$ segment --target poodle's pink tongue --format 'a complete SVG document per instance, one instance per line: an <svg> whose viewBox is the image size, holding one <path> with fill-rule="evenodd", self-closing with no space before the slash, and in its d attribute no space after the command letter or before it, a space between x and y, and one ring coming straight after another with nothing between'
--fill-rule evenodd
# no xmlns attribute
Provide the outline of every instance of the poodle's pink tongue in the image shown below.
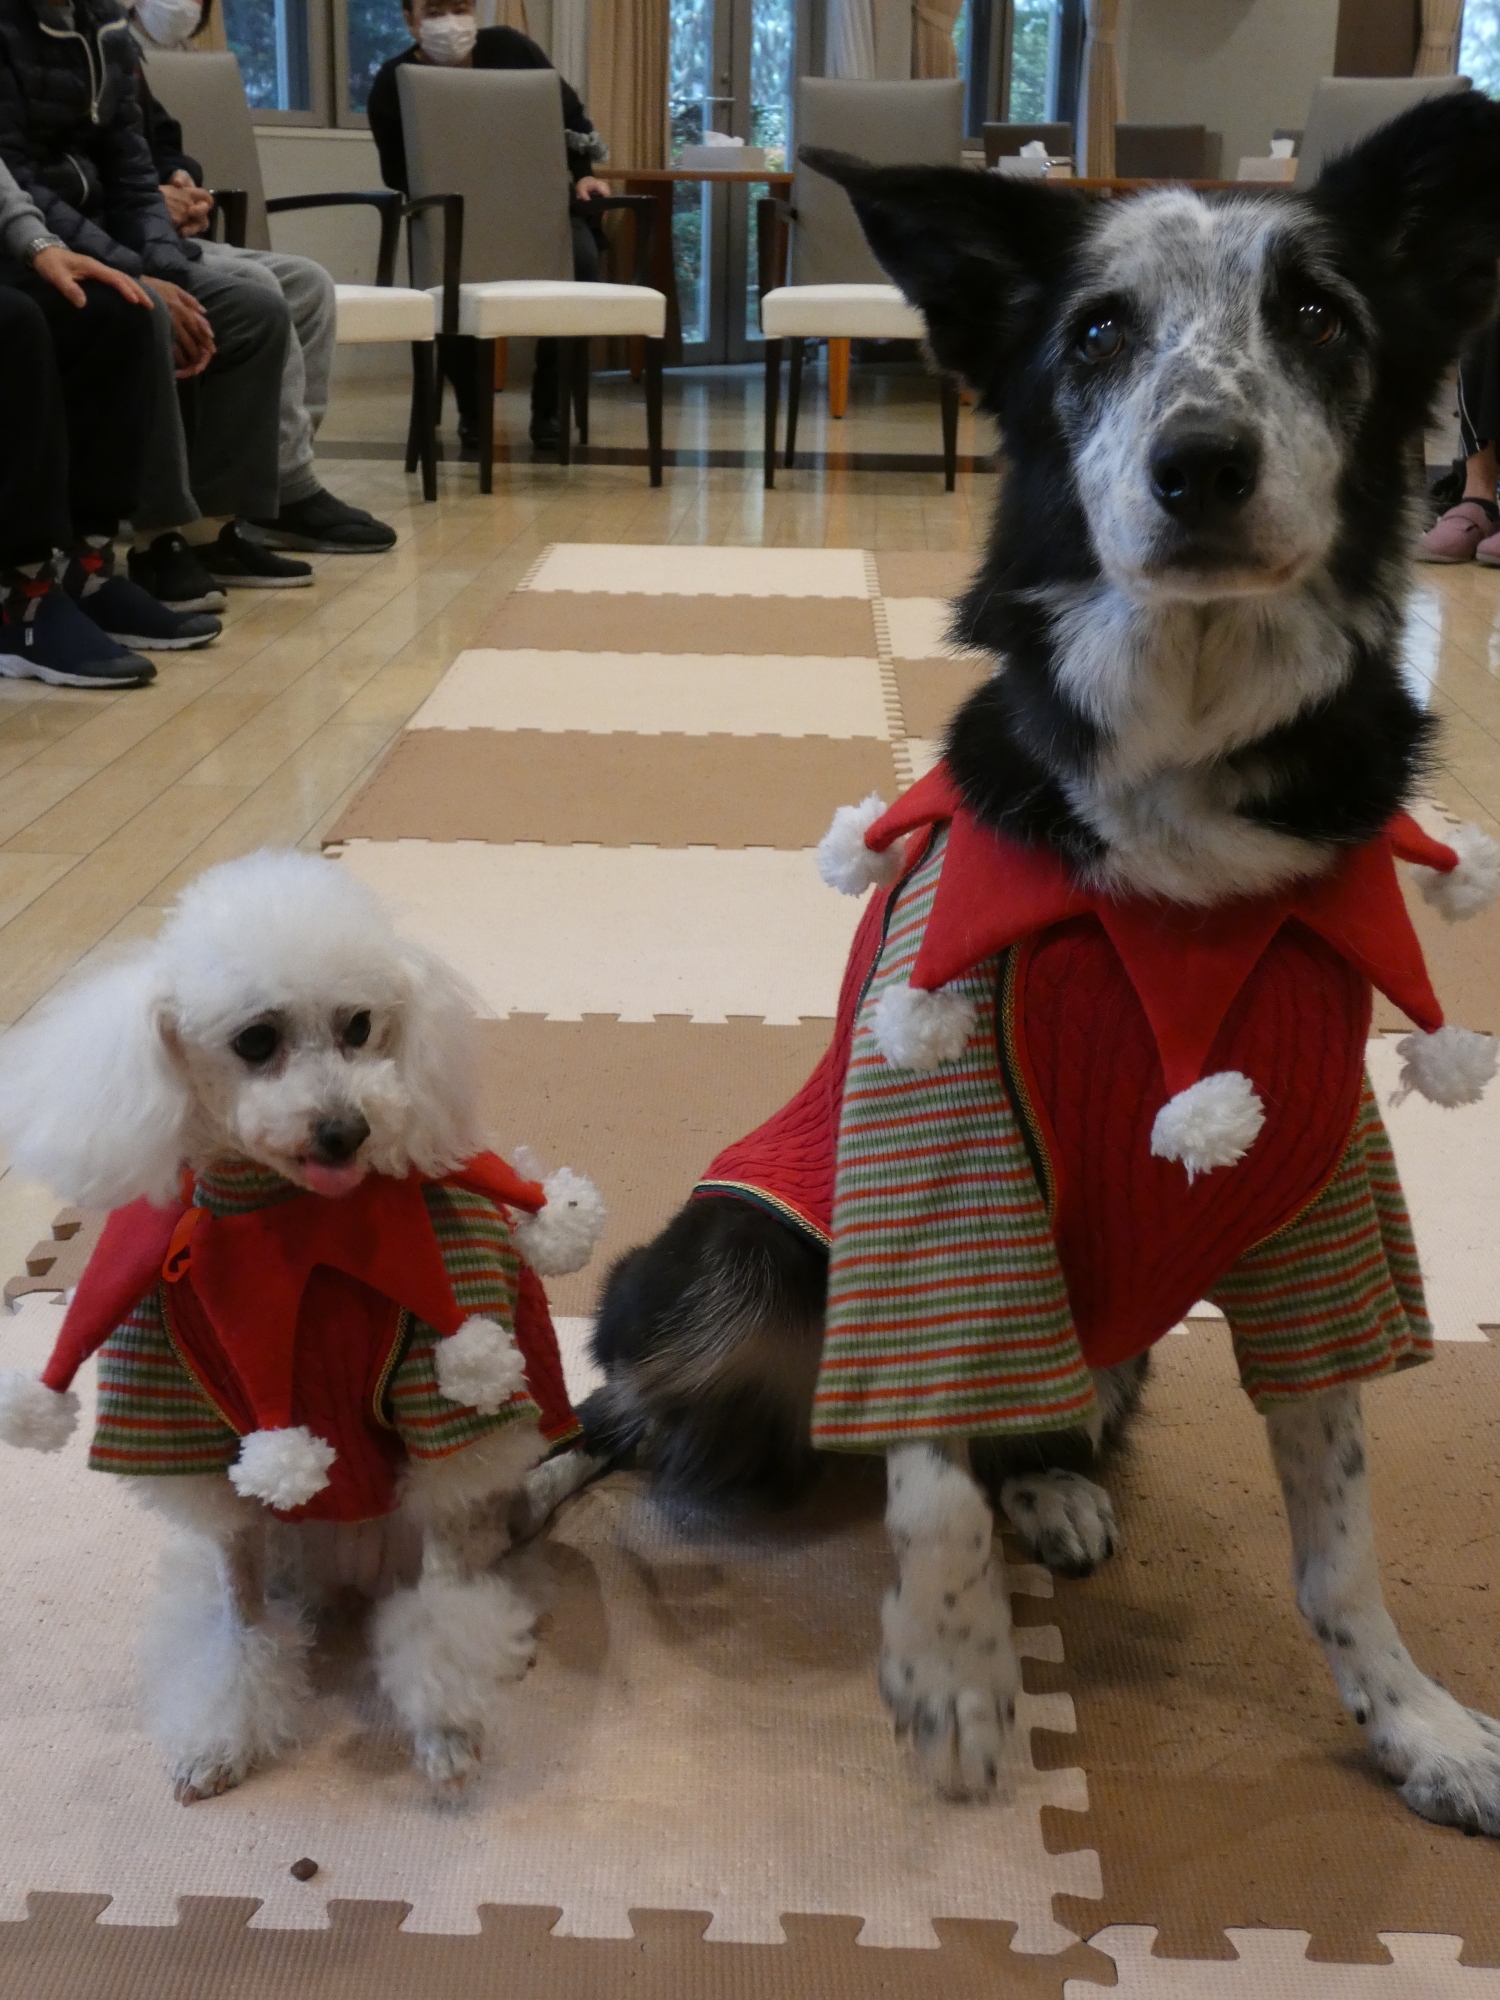
<svg viewBox="0 0 1500 2000"><path fill-rule="evenodd" d="M354 1161L338 1166L323 1165L310 1160L302 1160L301 1165L302 1177L310 1190L325 1197L336 1198L351 1192L364 1179L366 1168L362 1162Z"/></svg>

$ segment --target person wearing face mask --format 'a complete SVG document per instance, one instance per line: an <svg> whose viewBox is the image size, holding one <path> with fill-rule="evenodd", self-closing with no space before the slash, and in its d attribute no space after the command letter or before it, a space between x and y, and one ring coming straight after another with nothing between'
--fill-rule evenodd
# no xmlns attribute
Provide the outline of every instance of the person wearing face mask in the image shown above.
<svg viewBox="0 0 1500 2000"><path fill-rule="evenodd" d="M472 0L402 0L404 19L414 45L383 64L372 81L366 110L386 186L410 193L396 78L401 65L416 62L485 69L551 69L546 53L522 32L508 27L478 28ZM572 228L575 279L597 281L602 238L584 206L592 195L610 191L591 171L608 152L572 85L561 79L564 132L573 187ZM558 451L561 441L558 411L558 346L555 340L537 341L531 396L530 438L538 454ZM477 451L478 409L473 340L461 337L441 341L445 372L454 389L465 456Z"/></svg>
<svg viewBox="0 0 1500 2000"><path fill-rule="evenodd" d="M139 82L144 128L164 201L180 236L199 241L203 262L211 269L230 272L283 300L291 322L282 378L278 453L279 509L251 525L270 547L320 553L376 554L392 547L396 531L364 511L345 503L323 487L314 470L314 438L327 409L336 332L335 288L331 276L312 259L277 252L238 248L208 240L213 205L200 164L184 152L181 126L150 93L150 49L184 48L210 14L213 0L136 0L129 12L143 58ZM308 574L266 577L266 565L252 553L247 558L237 546L232 550L212 552L206 561L223 584L260 587L276 583L311 581ZM305 572L306 565L278 564L275 569Z"/></svg>

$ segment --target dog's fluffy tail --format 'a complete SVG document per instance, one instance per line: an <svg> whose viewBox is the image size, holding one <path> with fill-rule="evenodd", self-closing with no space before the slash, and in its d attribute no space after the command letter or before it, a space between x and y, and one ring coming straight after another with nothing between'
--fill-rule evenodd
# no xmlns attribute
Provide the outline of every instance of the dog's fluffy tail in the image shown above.
<svg viewBox="0 0 1500 2000"><path fill-rule="evenodd" d="M707 1197L689 1202L657 1238L621 1257L607 1276L593 1339L594 1355L607 1381L580 1409L589 1451L615 1459L638 1449L663 1481L703 1497L793 1498L814 1469L808 1430L823 1333L828 1260L822 1247L748 1202L729 1197Z"/></svg>

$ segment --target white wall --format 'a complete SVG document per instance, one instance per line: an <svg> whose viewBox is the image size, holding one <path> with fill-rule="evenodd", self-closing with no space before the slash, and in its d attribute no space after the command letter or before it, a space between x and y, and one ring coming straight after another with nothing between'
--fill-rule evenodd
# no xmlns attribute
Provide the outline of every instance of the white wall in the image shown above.
<svg viewBox="0 0 1500 2000"><path fill-rule="evenodd" d="M1339 0L1131 0L1121 48L1127 119L1150 122L1201 123L1223 135L1222 172L1232 177L1240 156L1265 153L1274 128L1304 126L1315 81L1332 73Z"/></svg>

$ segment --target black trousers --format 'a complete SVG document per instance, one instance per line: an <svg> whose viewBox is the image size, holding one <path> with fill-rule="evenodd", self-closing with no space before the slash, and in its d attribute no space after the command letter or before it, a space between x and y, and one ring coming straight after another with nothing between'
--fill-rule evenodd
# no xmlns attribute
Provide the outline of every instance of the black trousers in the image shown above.
<svg viewBox="0 0 1500 2000"><path fill-rule="evenodd" d="M472 436L478 428L478 392L475 379L475 340L458 336L439 340L443 370L454 391L461 432ZM531 391L531 412L533 420L555 416L558 408L558 343L554 339L537 340ZM600 245L589 223L579 215L571 218L575 281L597 282L600 268Z"/></svg>
<svg viewBox="0 0 1500 2000"><path fill-rule="evenodd" d="M155 377L152 313L127 301L110 287L89 281L85 307L75 307L28 269L0 260L0 567L40 562L85 534L112 533L132 510L153 409Z"/></svg>

